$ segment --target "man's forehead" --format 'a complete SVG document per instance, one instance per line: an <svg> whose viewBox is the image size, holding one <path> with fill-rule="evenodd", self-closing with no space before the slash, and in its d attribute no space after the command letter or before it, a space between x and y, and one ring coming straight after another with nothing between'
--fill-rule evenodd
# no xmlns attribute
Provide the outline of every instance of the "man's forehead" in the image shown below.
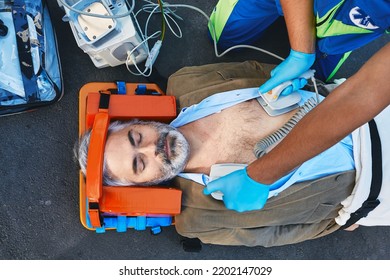
<svg viewBox="0 0 390 280"><path fill-rule="evenodd" d="M119 127L114 125L109 132L110 133L114 133L119 132L128 131L132 129L140 128L145 127L154 127L154 125L150 122L142 121L135 121L137 122L132 122L121 125Z"/></svg>
<svg viewBox="0 0 390 280"><path fill-rule="evenodd" d="M130 123L125 127L123 128L128 129L139 127L149 127L153 128L158 126L158 123L151 121L144 121L138 120Z"/></svg>

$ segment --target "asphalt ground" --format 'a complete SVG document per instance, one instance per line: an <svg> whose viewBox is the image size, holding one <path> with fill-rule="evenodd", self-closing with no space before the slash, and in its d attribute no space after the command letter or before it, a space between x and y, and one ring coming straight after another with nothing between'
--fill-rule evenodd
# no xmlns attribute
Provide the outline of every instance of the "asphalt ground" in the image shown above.
<svg viewBox="0 0 390 280"><path fill-rule="evenodd" d="M242 260L246 259L257 260L383 260L390 259L390 227L361 227L353 232L340 231L319 239L274 248L206 245L197 253L184 251L173 226L164 228L161 234L153 236L147 231L128 230L125 234L109 231L103 234L98 234L83 227L79 220L78 166L74 160L72 149L78 137L78 92L83 85L90 82L109 82L120 80L136 83L143 83L149 81L144 78L135 76L129 73L124 65L99 69L94 66L89 57L77 45L68 23L61 20L64 14L55 1L49 0L49 7L57 34L63 74L65 94L59 102L33 112L0 118L0 160L0 259L7 260L187 260ZM167 77L182 67L229 61L242 61L253 59L268 63L279 63L275 58L252 50L235 51L221 58L215 57L212 45L207 36L205 17L192 10L181 8L178 12L184 19L180 24L183 34L181 40L168 32L155 66L162 76ZM289 49L285 25L282 19L277 21L256 45L284 57L288 55ZM374 53L389 40L387 35L354 52L338 73L336 78L348 78ZM217 1L184 1L172 0L171 3L182 3L194 5L209 14ZM159 28L160 19L156 16L151 22L151 27ZM142 2L137 0L137 7Z"/></svg>

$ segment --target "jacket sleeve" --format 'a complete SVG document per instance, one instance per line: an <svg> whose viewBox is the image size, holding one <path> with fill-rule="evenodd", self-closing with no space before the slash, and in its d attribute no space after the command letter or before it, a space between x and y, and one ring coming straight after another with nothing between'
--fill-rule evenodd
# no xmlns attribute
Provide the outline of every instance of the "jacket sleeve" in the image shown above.
<svg viewBox="0 0 390 280"><path fill-rule="evenodd" d="M277 226L269 226L257 228L220 228L207 232L199 233L190 238L199 238L204 244L229 245L241 245L251 247L255 246L272 247L299 243L308 240L319 238L334 232L341 227L334 222L334 219L327 219L318 223Z"/></svg>

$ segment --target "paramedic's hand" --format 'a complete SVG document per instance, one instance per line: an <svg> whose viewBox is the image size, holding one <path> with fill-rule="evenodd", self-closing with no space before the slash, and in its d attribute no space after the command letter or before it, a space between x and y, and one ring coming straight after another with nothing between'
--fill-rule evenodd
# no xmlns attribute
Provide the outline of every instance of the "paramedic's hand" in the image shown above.
<svg viewBox="0 0 390 280"><path fill-rule="evenodd" d="M315 54L309 54L295 51L291 49L290 54L284 61L271 71L271 78L262 85L260 86L259 90L262 94L266 93L282 83L289 80L292 80L292 84L282 91L281 95L287 95L301 88L307 84L307 80L303 78L297 78L312 67L315 60Z"/></svg>
<svg viewBox="0 0 390 280"><path fill-rule="evenodd" d="M256 210L263 208L268 198L269 190L269 186L256 182L247 175L246 167L245 169L238 170L210 182L203 191L206 196L216 191L221 191L223 194L223 200L226 208L240 212Z"/></svg>

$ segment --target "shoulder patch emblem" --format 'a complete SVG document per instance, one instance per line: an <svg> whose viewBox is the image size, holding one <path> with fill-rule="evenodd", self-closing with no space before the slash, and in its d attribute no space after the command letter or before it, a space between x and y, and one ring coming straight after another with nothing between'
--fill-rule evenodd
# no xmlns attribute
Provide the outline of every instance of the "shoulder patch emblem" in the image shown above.
<svg viewBox="0 0 390 280"><path fill-rule="evenodd" d="M351 21L357 26L361 28L373 30L378 28L370 17L370 16L365 13L362 9L358 7L355 7L351 9L349 15Z"/></svg>

